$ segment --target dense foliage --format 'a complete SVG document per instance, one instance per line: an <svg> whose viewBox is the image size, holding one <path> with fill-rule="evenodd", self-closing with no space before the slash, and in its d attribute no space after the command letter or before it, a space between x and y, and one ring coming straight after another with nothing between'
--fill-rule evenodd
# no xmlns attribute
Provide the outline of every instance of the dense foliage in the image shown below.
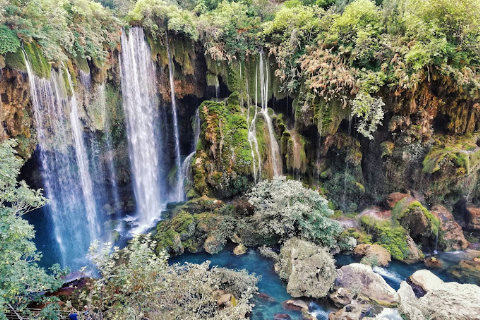
<svg viewBox="0 0 480 320"><path fill-rule="evenodd" d="M110 12L99 4L88 0L55 1L49 0L33 0L29 1L15 0L7 0L0 13L0 23L4 24L15 33L15 37L27 43L34 41L40 45L45 56L51 61L64 60L68 57L76 57L92 59L102 62L107 58L108 50L114 47L119 40L119 33L120 23ZM0 34L5 33L2 28Z"/></svg>
<svg viewBox="0 0 480 320"><path fill-rule="evenodd" d="M92 259L100 272L100 276L95 282L91 291L84 294L92 314L97 318L120 319L132 319L147 317L151 319L239 319L244 318L246 313L251 311L252 306L249 301L257 291L256 284L258 280L255 276L249 275L244 271L236 271L220 268L209 268L209 262L198 265L193 264L173 265L168 265L166 254L162 252L156 256L153 250L155 243L148 238L135 237L128 247L122 250L107 245L100 249L97 244L92 245L91 250ZM235 298L233 306L219 310L215 297L217 290L222 290L227 293L232 294Z"/></svg>
<svg viewBox="0 0 480 320"><path fill-rule="evenodd" d="M34 234L33 226L21 217L28 212L44 205L47 201L42 195L40 190L31 190L24 181L17 182L17 177L23 164L22 160L16 157L14 149L16 143L12 140L7 140L0 145L0 271L0 319L6 319L5 311L15 309L21 311L32 301L41 299L45 291L58 288L63 283L59 276L63 275L58 266L52 267L52 274L48 274L44 269L39 267L37 263L41 257L32 241ZM49 307L43 312L50 312Z"/></svg>
<svg viewBox="0 0 480 320"><path fill-rule="evenodd" d="M303 187L301 182L292 180L286 180L285 177L279 177L269 181L262 181L255 186L248 195L250 204L255 208L255 213L253 217L258 227L257 232L267 238L276 235L283 239L287 239L291 237L296 236L328 247L333 245L336 236L340 233L341 229L338 223L327 217L333 215L333 211L328 208L328 202L316 191Z"/></svg>
<svg viewBox="0 0 480 320"><path fill-rule="evenodd" d="M281 90L297 98L296 103L304 113L321 100L339 99L344 107L354 104L355 98L359 92L375 96L384 95L381 90L386 89L398 94L405 90L414 90L423 82L443 77L456 84L458 92L477 97L480 84L478 73L480 65L480 24L477 17L480 13L480 0L437 1L431 0L387 0L383 1L361 0L350 1L342 0L291 0L277 4L266 0L239 1L213 0L141 0L132 2L127 0L100 0L103 5L87 0L34 0L30 1L2 0L4 4L0 10L0 39L3 39L0 51L1 55L17 50L21 41L38 43L47 59L52 62L69 58L91 59L97 66L105 62L110 51L118 45L121 24L142 25L154 41L165 43L166 31L201 43L206 53L215 60L242 60L256 54L260 48L267 48L277 63L275 73L281 83ZM115 15L123 19L123 24Z"/></svg>

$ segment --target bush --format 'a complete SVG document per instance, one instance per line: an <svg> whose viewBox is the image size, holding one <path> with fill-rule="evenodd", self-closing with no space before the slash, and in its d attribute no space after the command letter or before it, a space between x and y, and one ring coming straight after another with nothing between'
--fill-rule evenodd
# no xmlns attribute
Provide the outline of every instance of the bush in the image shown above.
<svg viewBox="0 0 480 320"><path fill-rule="evenodd" d="M199 265L193 264L182 264L168 265L166 253L161 252L158 256L152 251L156 244L147 238L135 237L125 249L112 248L107 244L100 250L97 243L90 248L91 256L100 273L100 277L96 280L90 292L83 292L80 299L86 299L90 306L90 310L94 318L99 317L111 319L135 319L139 318L162 319L227 319L235 320L244 318L246 313L250 312L252 307L249 301L257 291L256 284L258 280L255 276L249 275L244 271L239 272L220 268L209 268L209 261ZM234 307L219 310L213 293L219 289L234 295L237 303Z"/></svg>
<svg viewBox="0 0 480 320"><path fill-rule="evenodd" d="M16 34L6 26L2 25L1 27L0 25L0 54L3 55L7 53L13 53L17 51L17 50L20 46L20 42Z"/></svg>
<svg viewBox="0 0 480 320"><path fill-rule="evenodd" d="M279 177L269 181L262 181L253 188L248 195L250 204L254 206L255 212L252 218L254 223L258 226L257 233L264 236L266 239L276 235L283 241L293 236L298 236L304 239L319 243L325 246L331 246L335 243L335 238L341 231L339 224L327 217L333 215L333 211L328 208L328 201L317 192L306 188L298 181L291 180L287 181L285 177Z"/></svg>

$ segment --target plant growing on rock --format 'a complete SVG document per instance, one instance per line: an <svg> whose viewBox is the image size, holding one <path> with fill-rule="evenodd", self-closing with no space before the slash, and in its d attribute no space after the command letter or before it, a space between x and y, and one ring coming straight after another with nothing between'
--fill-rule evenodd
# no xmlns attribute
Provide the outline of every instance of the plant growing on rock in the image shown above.
<svg viewBox="0 0 480 320"><path fill-rule="evenodd" d="M258 226L257 232L267 238L271 238L272 235L284 240L293 236L297 236L326 246L332 246L335 238L341 231L339 224L327 217L333 215L333 211L328 208L328 201L324 198L316 191L305 188L300 181L287 180L285 177L279 177L269 181L262 181L253 188L248 195L250 204L255 208L255 212L252 218L254 223Z"/></svg>
<svg viewBox="0 0 480 320"><path fill-rule="evenodd" d="M382 121L384 116L384 112L382 107L385 105L381 98L376 98L372 97L369 93L363 92L359 92L352 103L352 115L359 118L359 122L357 127L357 131L364 136L373 141L373 134L375 132L377 127Z"/></svg>

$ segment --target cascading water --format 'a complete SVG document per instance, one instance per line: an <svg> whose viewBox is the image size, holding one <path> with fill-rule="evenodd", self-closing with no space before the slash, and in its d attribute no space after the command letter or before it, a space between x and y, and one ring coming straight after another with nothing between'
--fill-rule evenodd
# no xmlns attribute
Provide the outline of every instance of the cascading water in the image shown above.
<svg viewBox="0 0 480 320"><path fill-rule="evenodd" d="M200 124L201 126L199 113L201 108L197 108L195 115L193 126L193 134L192 151L185 159L182 165L182 174L183 178L181 178L186 180L187 184L190 184L192 181L190 173L191 171L191 161L196 152L196 149L200 135Z"/></svg>
<svg viewBox="0 0 480 320"><path fill-rule="evenodd" d="M91 89L91 85L92 81L91 78L91 74L85 72L81 70L79 72L79 77L80 81L87 91Z"/></svg>
<svg viewBox="0 0 480 320"><path fill-rule="evenodd" d="M182 170L180 150L180 141L178 127L177 109L176 102L175 92L174 77L174 69L173 61L170 50L169 45L168 37L166 34L166 45L168 57L169 78L171 97L172 108L173 114L174 134L175 142L175 162L177 170L176 174L176 178L177 184L175 190L174 201L181 201L185 199L184 192L184 179L182 176Z"/></svg>
<svg viewBox="0 0 480 320"><path fill-rule="evenodd" d="M137 215L139 219L140 227L137 232L141 232L143 228L148 228L155 220L159 218L164 205L161 201L161 193L159 171L160 160L158 151L160 146L156 139L155 133L158 120L158 102L155 67L151 59L151 51L145 40L143 29L135 27L130 29L128 36L123 30L121 38L122 49L120 58L123 104L126 120L130 159L134 183L134 192L137 204Z"/></svg>
<svg viewBox="0 0 480 320"><path fill-rule="evenodd" d="M89 228L90 238L93 239L97 239L100 234L100 225L97 220L97 214L95 206L95 202L93 192L93 186L89 170L89 164L83 139L82 126L79 119L77 103L73 83L69 71L66 69L65 71L67 75L68 83L72 92L72 96L70 100L70 119L73 133L75 152L77 160L77 164L79 168L80 178L82 189Z"/></svg>
<svg viewBox="0 0 480 320"><path fill-rule="evenodd" d="M34 75L30 64L25 53L24 54L30 87L31 96L38 142L38 151L45 196L50 200L43 210L47 213L48 223L53 230L53 235L57 248L50 251L56 251L56 256L62 266L68 266L73 269L78 269L86 263L84 259L90 244L96 237L101 224L96 214L93 197L85 199L77 195L90 193L83 190L84 184L89 179L82 179L80 171L88 169L88 164L83 163L86 167L80 168L81 164L77 163L79 158L86 159L85 154L79 156L76 154L86 150L71 148L75 145L71 121L67 114L71 108L72 113L76 103L74 95L69 101L66 88L62 75L52 70L50 80L40 78ZM86 214L88 224L83 223ZM83 181L79 185L78 181Z"/></svg>
<svg viewBox="0 0 480 320"><path fill-rule="evenodd" d="M257 182L261 179L261 159L259 151L257 138L256 135L256 126L257 106L255 105L254 107L252 120L250 122L250 116L251 110L249 90L248 78L246 78L247 100L247 117L248 137L248 141L250 145L253 162L254 181ZM256 160L258 161L258 169L257 171Z"/></svg>
<svg viewBox="0 0 480 320"><path fill-rule="evenodd" d="M272 163L273 175L274 177L278 176L282 174L282 168L281 157L279 147L274 134L274 130L273 126L272 121L268 113L268 101L269 97L268 93L269 81L269 72L268 63L265 62L266 58L264 56L263 50L260 51L260 88L262 112L267 124L267 128L269 132L270 140L271 157Z"/></svg>

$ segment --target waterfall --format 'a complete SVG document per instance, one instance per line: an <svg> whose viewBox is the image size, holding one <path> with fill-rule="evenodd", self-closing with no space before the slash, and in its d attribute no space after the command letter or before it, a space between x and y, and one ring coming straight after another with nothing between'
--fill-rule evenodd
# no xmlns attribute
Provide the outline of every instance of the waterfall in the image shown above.
<svg viewBox="0 0 480 320"><path fill-rule="evenodd" d="M87 73L81 70L79 70L79 77L80 81L87 91L91 89L91 73Z"/></svg>
<svg viewBox="0 0 480 320"><path fill-rule="evenodd" d="M82 179L80 170L88 170L88 163L83 163L84 167L80 168L82 164L78 163L78 159L86 159L85 154L76 155L86 150L72 148L75 144L72 130L74 126L68 116L69 109L73 111L76 106L75 96L68 100L66 87L61 74L52 69L50 79L43 79L34 75L26 54L24 53L25 62L29 81L35 126L37 134L40 166L44 189L44 195L50 200L43 210L53 230L53 237L57 247L50 250L56 251L62 266L68 266L73 269L77 269L86 264L84 259L90 244L96 237L101 224L97 219L93 197L86 199L80 195L91 194L88 190L84 191L84 181L88 183L88 177ZM83 223L85 215L87 215L87 223Z"/></svg>
<svg viewBox="0 0 480 320"><path fill-rule="evenodd" d="M178 127L177 109L176 102L175 92L174 77L174 67L169 45L168 37L166 32L166 44L168 57L169 79L171 96L171 100L173 113L174 133L175 141L175 162L177 170L176 177L177 184L175 190L175 201L180 201L184 200L184 182L182 176L182 171L180 151L180 141Z"/></svg>
<svg viewBox="0 0 480 320"><path fill-rule="evenodd" d="M82 126L79 119L77 103L73 83L68 69L64 69L67 75L68 83L72 91L72 96L70 100L70 119L73 133L75 152L77 160L77 164L79 168L80 178L82 189L89 228L90 238L93 239L97 239L100 234L100 226L97 222L97 216L93 192L93 186L89 170L89 165L86 151L83 139Z"/></svg>
<svg viewBox="0 0 480 320"><path fill-rule="evenodd" d="M270 117L268 113L268 101L269 97L268 93L269 81L269 70L267 60L264 56L263 49L260 52L260 89L261 99L262 113L266 121L269 133L270 139L270 147L273 172L273 177L277 176L282 175L282 165L280 152L278 143L275 138L273 125Z"/></svg>
<svg viewBox="0 0 480 320"><path fill-rule="evenodd" d="M130 161L133 175L133 184L137 207L137 215L142 228L148 227L159 217L164 206L161 201L161 193L159 173L159 151L161 145L157 142L155 132L158 121L158 99L156 85L156 76L155 67L151 59L151 51L145 40L143 29L135 27L130 29L128 37L123 30L121 37L121 43L122 49L120 58L121 80L124 110L126 119Z"/></svg>
<svg viewBox="0 0 480 320"><path fill-rule="evenodd" d="M196 108L195 116L193 126L193 134L192 151L185 159L182 165L182 180L186 180L187 184L191 184L192 180L190 175L191 169L191 161L196 152L196 148L199 140L201 128L200 125L201 125L200 120L199 111L200 113L200 108Z"/></svg>
<svg viewBox="0 0 480 320"><path fill-rule="evenodd" d="M246 80L247 98L247 124L248 134L247 138L250 145L251 150L252 158L254 178L255 183L261 179L261 159L259 151L257 138L256 135L256 126L257 106L255 105L253 113L254 113L251 122L250 119L251 107L250 100L248 79L246 76L245 82ZM258 162L258 169L257 171L256 164L256 158Z"/></svg>
<svg viewBox="0 0 480 320"><path fill-rule="evenodd" d="M111 185L111 189L110 194L112 199L114 203L114 209L116 213L120 205L120 201L117 182L116 172L114 167L113 158L114 158L113 151L111 133L111 126L109 117L107 112L106 105L105 83L103 83L96 88L99 98L101 105L102 114L102 118L104 123L105 147L106 147L107 159L105 159L107 165L108 173L108 177Z"/></svg>

